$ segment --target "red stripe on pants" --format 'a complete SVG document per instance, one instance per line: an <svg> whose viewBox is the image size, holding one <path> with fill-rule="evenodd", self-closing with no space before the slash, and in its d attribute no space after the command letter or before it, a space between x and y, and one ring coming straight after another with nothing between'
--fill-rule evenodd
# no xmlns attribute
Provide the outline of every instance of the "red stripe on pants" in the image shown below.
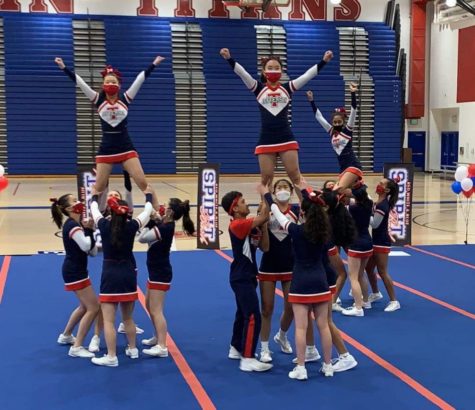
<svg viewBox="0 0 475 410"><path fill-rule="evenodd" d="M255 321L254 314L251 314L247 331L245 347L243 356L246 358L252 358L252 351L254 334L255 326Z"/></svg>

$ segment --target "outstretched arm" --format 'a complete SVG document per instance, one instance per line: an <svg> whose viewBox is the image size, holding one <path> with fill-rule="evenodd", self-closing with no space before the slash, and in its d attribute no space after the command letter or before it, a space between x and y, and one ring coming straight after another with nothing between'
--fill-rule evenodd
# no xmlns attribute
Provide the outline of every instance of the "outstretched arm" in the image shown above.
<svg viewBox="0 0 475 410"><path fill-rule="evenodd" d="M331 129L331 125L325 119L320 111L317 107L314 100L313 93L313 92L309 90L306 94L307 94L307 98L311 105L313 111L315 115L315 117L320 124L325 130L327 133Z"/></svg>
<svg viewBox="0 0 475 410"><path fill-rule="evenodd" d="M165 58L160 56L157 56L151 65L145 70L140 72L132 84L124 94L126 99L130 104L136 96L140 88L144 82L146 78L148 78L151 73Z"/></svg>
<svg viewBox="0 0 475 410"><path fill-rule="evenodd" d="M290 88L293 92L300 89L318 74L323 67L333 58L333 53L329 50L325 52L325 53L321 61L317 64L313 66L309 69L302 75L294 80L290 81Z"/></svg>
<svg viewBox="0 0 475 410"><path fill-rule="evenodd" d="M248 89L252 91L256 89L258 83L243 67L232 58L229 49L224 48L220 50L220 54L224 59L228 61L233 70L242 80Z"/></svg>
<svg viewBox="0 0 475 410"><path fill-rule="evenodd" d="M99 94L90 87L79 75L68 69L65 65L61 57L56 57L55 62L58 66L61 69L70 77L73 82L77 84L77 85L83 92L88 99L93 102L96 102Z"/></svg>
<svg viewBox="0 0 475 410"><path fill-rule="evenodd" d="M145 226L148 222L150 218L151 214L153 210L152 201L152 196L151 189L152 188L148 187L147 188L144 192L146 197L146 202L144 208L144 210L135 218L138 222L139 224L139 228Z"/></svg>
<svg viewBox="0 0 475 410"><path fill-rule="evenodd" d="M293 223L282 213L277 205L273 200L272 195L269 191L268 187L261 184L258 187L259 193L264 196L264 198L269 206L271 211L283 229L287 232L289 225Z"/></svg>
<svg viewBox="0 0 475 410"><path fill-rule="evenodd" d="M356 117L357 107L356 92L358 89L356 84L354 83L350 83L351 101L351 109L349 119L347 125L348 128L351 129L354 127Z"/></svg>

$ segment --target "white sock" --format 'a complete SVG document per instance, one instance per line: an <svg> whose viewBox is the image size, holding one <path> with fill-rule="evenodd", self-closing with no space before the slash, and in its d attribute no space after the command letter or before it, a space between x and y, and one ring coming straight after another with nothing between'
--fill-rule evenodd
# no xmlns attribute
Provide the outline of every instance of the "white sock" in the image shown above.
<svg viewBox="0 0 475 410"><path fill-rule="evenodd" d="M265 341L261 341L261 350L268 350L269 348L269 342L267 341L263 342Z"/></svg>
<svg viewBox="0 0 475 410"><path fill-rule="evenodd" d="M338 355L340 356L338 357L343 359L348 357L349 356L349 352L345 352L345 353Z"/></svg>
<svg viewBox="0 0 475 410"><path fill-rule="evenodd" d="M316 350L316 346L314 345L307 345L306 347L306 351L309 352L314 352Z"/></svg>

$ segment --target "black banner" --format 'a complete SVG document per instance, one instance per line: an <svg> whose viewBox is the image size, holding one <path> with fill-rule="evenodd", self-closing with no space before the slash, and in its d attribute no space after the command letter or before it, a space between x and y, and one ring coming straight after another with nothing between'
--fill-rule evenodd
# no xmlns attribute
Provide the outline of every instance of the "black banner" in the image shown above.
<svg viewBox="0 0 475 410"><path fill-rule="evenodd" d="M413 191L414 164L410 163L398 164L390 163L384 165L384 174L385 178L394 179L399 179L398 185L399 187L398 201L390 216L389 223L389 230L394 239L396 239L395 246L401 246L411 244L412 203Z"/></svg>
<svg viewBox="0 0 475 410"><path fill-rule="evenodd" d="M208 163L199 165L198 178L197 218L197 248L204 249L219 249L219 173L220 171L219 164Z"/></svg>
<svg viewBox="0 0 475 410"><path fill-rule="evenodd" d="M88 218L89 214L90 204L92 196L91 190L96 181L96 176L92 166L82 165L84 166L78 166L77 182L78 194L78 200L84 203L86 206L85 214L82 216Z"/></svg>

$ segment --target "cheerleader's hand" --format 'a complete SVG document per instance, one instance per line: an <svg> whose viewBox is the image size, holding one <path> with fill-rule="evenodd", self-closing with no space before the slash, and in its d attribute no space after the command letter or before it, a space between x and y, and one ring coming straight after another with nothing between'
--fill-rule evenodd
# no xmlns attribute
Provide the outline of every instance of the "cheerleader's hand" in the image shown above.
<svg viewBox="0 0 475 410"><path fill-rule="evenodd" d="M352 82L352 83L349 84L350 92L352 93L356 93L354 92L358 91L358 87L357 84Z"/></svg>
<svg viewBox="0 0 475 410"><path fill-rule="evenodd" d="M153 194L153 190L150 184L148 184L146 188L143 192L145 194Z"/></svg>
<svg viewBox="0 0 475 410"><path fill-rule="evenodd" d="M308 101L310 102L314 101L314 96L312 91L310 90L309 89L306 93Z"/></svg>
<svg viewBox="0 0 475 410"><path fill-rule="evenodd" d="M329 51L326 51L323 57L323 61L327 62L328 63L333 57L333 52L331 50L327 50Z"/></svg>
<svg viewBox="0 0 475 410"><path fill-rule="evenodd" d="M55 62L58 66L60 69L64 69L66 67L64 63L62 58L60 57L56 57L54 61L55 61Z"/></svg>
<svg viewBox="0 0 475 410"><path fill-rule="evenodd" d="M220 55L226 60L230 59L231 57L231 56L230 52L228 48L222 48L220 51Z"/></svg>
<svg viewBox="0 0 475 410"><path fill-rule="evenodd" d="M262 197L267 193L269 192L269 188L261 183L257 185L257 191L261 196Z"/></svg>
<svg viewBox="0 0 475 410"><path fill-rule="evenodd" d="M158 56L154 59L153 64L153 65L158 66L161 62L165 60L165 57L159 56Z"/></svg>
<svg viewBox="0 0 475 410"><path fill-rule="evenodd" d="M86 229L91 229L91 231L94 227L94 222L92 218L85 218L85 219L81 221L82 226Z"/></svg>

